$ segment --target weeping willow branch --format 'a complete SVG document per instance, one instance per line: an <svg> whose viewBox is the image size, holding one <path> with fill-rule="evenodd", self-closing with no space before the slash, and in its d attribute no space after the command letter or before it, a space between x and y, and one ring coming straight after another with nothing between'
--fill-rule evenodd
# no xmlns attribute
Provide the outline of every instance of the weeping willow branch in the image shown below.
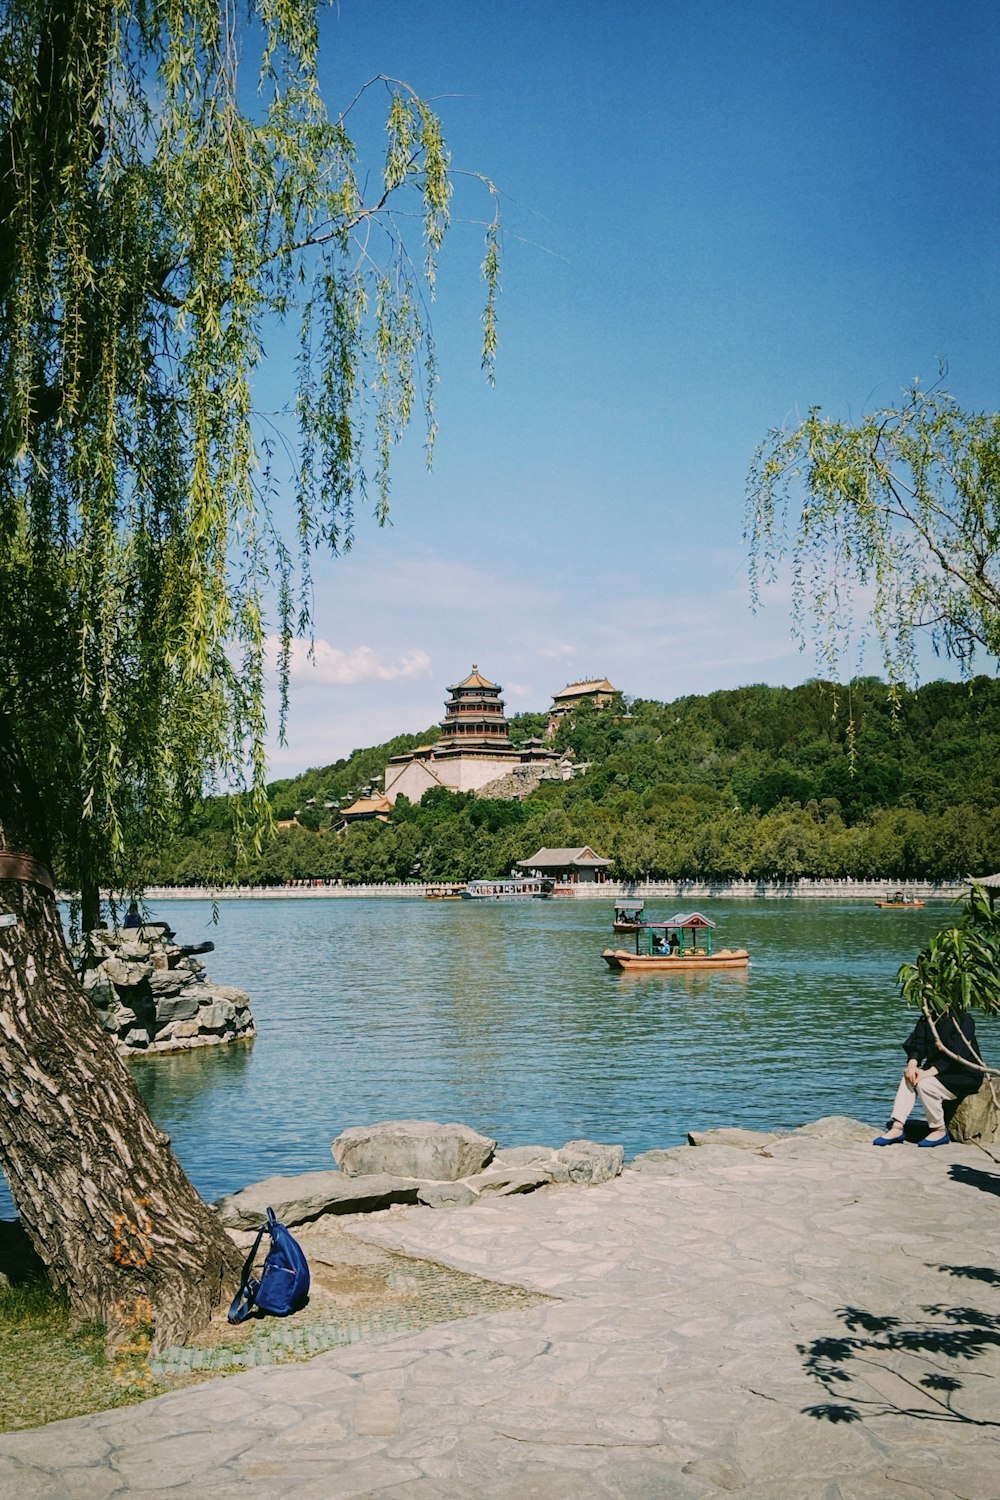
<svg viewBox="0 0 1000 1500"><path fill-rule="evenodd" d="M434 443L436 370L428 307L436 292L436 261L452 218L453 169L436 113L405 83L380 76L363 85L342 115L330 115L320 93L315 0L255 0L245 21L215 0L174 0L152 7L125 0L8 0L0 17L0 58L8 85L0 94L0 689L24 753L44 795L61 875L71 885L134 885L141 852L207 783L244 786L242 835L253 843L268 819L264 764L266 643L276 635L284 716L289 639L312 626L311 553L350 546L356 504L369 496L380 522L389 511L393 449L409 426L422 420L429 450ZM255 416L254 386L278 319L299 325L293 384L298 428L292 527L278 527L266 432ZM368 200L347 117L376 86L386 91L385 153ZM485 233L482 357L488 377L495 357L500 227L492 182L477 179L495 207ZM396 218L411 211L419 225L419 256L397 231Z"/></svg>

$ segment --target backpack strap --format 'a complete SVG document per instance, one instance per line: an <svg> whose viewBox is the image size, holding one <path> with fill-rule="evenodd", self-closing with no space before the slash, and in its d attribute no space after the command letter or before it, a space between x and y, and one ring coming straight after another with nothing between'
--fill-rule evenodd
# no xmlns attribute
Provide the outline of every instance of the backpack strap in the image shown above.
<svg viewBox="0 0 1000 1500"><path fill-rule="evenodd" d="M239 1288L230 1306L228 1314L228 1323L237 1324L246 1320L252 1312L257 1288L257 1284L250 1275L263 1235L270 1229L270 1224L266 1223L259 1228L255 1241L242 1269Z"/></svg>

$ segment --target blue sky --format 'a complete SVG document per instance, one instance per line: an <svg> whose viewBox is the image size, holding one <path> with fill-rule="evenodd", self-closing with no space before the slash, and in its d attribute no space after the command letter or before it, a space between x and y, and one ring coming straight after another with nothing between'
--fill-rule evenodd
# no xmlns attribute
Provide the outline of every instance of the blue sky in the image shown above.
<svg viewBox="0 0 1000 1500"><path fill-rule="evenodd" d="M750 683L795 684L816 673L815 660L796 650L781 589L751 614L742 533L745 480L755 447L771 427L793 423L814 403L841 417L894 402L915 377L931 385L947 360L946 388L971 409L996 409L1000 367L1000 110L1000 10L992 0L827 0L598 2L594 0L345 0L322 17L323 87L332 113L378 71L399 77L437 104L455 166L485 172L503 192L504 254L496 388L479 371L481 219L489 205L467 182L459 186L433 314L441 377L434 472L426 476L419 433L399 451L389 529L360 517L352 553L316 563L318 665L296 668L287 745L271 749L272 775L287 775L440 719L445 689L476 664L503 687L509 712L545 709L553 693L575 679L606 675L624 692L661 699ZM276 364L264 380L288 380Z"/></svg>

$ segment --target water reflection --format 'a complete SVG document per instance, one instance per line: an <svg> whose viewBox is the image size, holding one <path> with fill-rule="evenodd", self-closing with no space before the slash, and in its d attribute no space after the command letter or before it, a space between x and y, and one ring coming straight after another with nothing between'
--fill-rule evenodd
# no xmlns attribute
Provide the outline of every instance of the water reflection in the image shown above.
<svg viewBox="0 0 1000 1500"><path fill-rule="evenodd" d="M161 1110L183 1111L190 1108L202 1109L207 1096L224 1094L228 1089L239 1086L248 1068L253 1045L253 1039L230 1045L195 1048L181 1052L131 1058L129 1065L150 1112L156 1117Z"/></svg>

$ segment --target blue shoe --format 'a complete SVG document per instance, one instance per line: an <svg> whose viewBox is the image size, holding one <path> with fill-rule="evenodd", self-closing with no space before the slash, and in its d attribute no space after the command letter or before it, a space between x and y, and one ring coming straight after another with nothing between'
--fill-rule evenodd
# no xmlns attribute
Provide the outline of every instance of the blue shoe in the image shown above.
<svg viewBox="0 0 1000 1500"><path fill-rule="evenodd" d="M951 1136L946 1132L942 1138L933 1140L925 1138L921 1140L917 1143L920 1148L932 1148L946 1145L951 1143Z"/></svg>
<svg viewBox="0 0 1000 1500"><path fill-rule="evenodd" d="M897 1136L879 1136L874 1139L872 1143L875 1146L882 1147L905 1143L906 1139L904 1133Z"/></svg>

